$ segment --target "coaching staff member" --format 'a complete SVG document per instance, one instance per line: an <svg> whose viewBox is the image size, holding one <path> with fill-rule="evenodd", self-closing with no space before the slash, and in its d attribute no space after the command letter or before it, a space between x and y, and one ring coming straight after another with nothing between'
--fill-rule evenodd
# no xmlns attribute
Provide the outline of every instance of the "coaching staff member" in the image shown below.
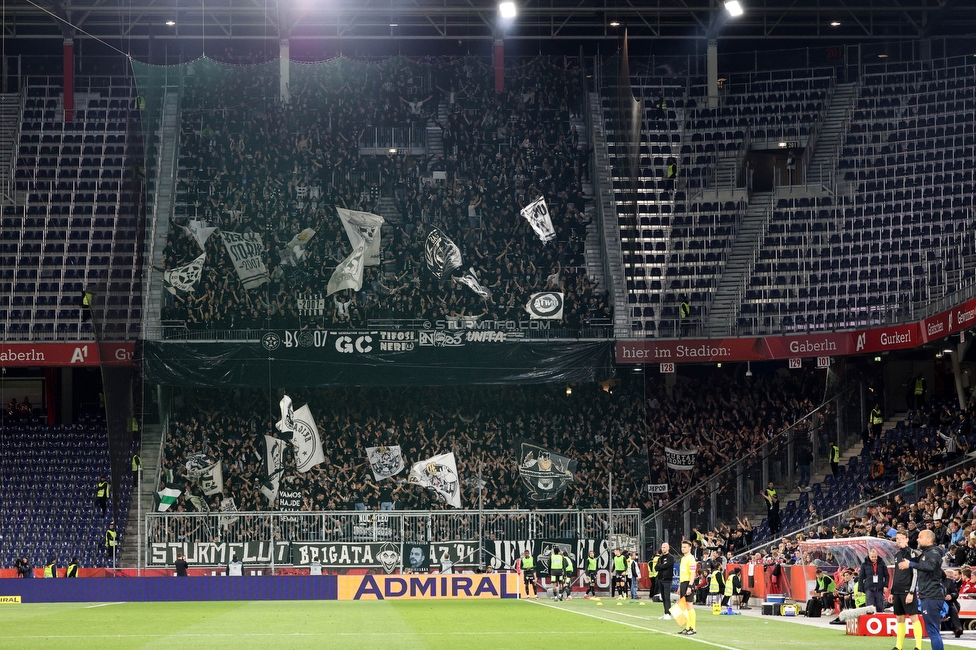
<svg viewBox="0 0 976 650"><path fill-rule="evenodd" d="M666 620L670 620L671 598L671 593L675 559L675 555L671 553L669 544L665 542L661 546L659 557L656 567L658 574L656 582L657 592L661 597L664 610L664 614L661 619Z"/></svg>
<svg viewBox="0 0 976 650"><path fill-rule="evenodd" d="M914 561L906 559L901 560L896 567L900 569L916 569L918 576L918 591L923 619L933 650L944 650L940 631L941 619L941 610L944 600L942 560L943 556L942 549L935 545L935 537L933 531L925 529L919 533L918 542L921 557Z"/></svg>
<svg viewBox="0 0 976 650"><path fill-rule="evenodd" d="M917 602L915 594L917 587L917 570L912 568L902 570L899 565L903 559L910 562L916 561L921 557L921 553L909 547L909 539L906 532L899 532L896 536L896 542L899 549L895 556L895 566L893 578L888 600L892 603L893 612L896 616L896 650L902 649L907 630L906 617L911 617L916 650L922 650L922 626L919 619Z"/></svg>

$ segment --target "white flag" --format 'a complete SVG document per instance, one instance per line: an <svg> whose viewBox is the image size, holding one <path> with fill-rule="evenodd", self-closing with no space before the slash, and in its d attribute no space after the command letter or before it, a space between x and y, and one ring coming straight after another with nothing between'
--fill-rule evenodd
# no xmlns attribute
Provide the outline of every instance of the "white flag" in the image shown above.
<svg viewBox="0 0 976 650"><path fill-rule="evenodd" d="M432 490L436 493L448 504L456 508L461 508L460 486L455 457L452 451L451 453L439 455L415 463L410 470L409 482Z"/></svg>
<svg viewBox="0 0 976 650"><path fill-rule="evenodd" d="M205 245L211 234L218 228L209 226L204 221L196 220L190 220L187 226L184 227L184 231L196 241L200 247L200 249L205 251Z"/></svg>
<svg viewBox="0 0 976 650"><path fill-rule="evenodd" d="M455 276L452 279L467 286L479 296L486 299L491 296L491 291L482 285L474 274L469 271L461 276Z"/></svg>
<svg viewBox="0 0 976 650"><path fill-rule="evenodd" d="M209 496L215 494L223 493L223 486L222 465L220 459L217 462L203 470L199 477L199 485L204 495Z"/></svg>
<svg viewBox="0 0 976 650"><path fill-rule="evenodd" d="M182 493L181 489L175 486L165 485L162 490L154 493L154 509L158 512L166 512L170 507L179 497Z"/></svg>
<svg viewBox="0 0 976 650"><path fill-rule="evenodd" d="M401 472L405 467L401 447L397 445L395 446L388 446L370 447L366 448L368 460L376 481L387 479Z"/></svg>
<svg viewBox="0 0 976 650"><path fill-rule="evenodd" d="M315 235L316 231L311 228L306 228L288 242L281 254L281 263L295 266L304 259L305 253L305 247L310 240Z"/></svg>
<svg viewBox="0 0 976 650"><path fill-rule="evenodd" d="M264 467L266 479L260 488L261 493L268 499L269 506L273 506L277 497L283 465L282 456L285 443L279 439L265 435L265 450Z"/></svg>
<svg viewBox="0 0 976 650"><path fill-rule="evenodd" d="M530 316L530 319L539 319L562 320L563 316L564 302L564 293L560 292L547 291L536 293L531 295L525 307Z"/></svg>
<svg viewBox="0 0 976 650"><path fill-rule="evenodd" d="M361 240L368 240L365 251L364 266L374 266L380 264L381 237L374 233L374 229L379 228L385 221L383 217L379 215L337 207L337 212L353 248L357 247Z"/></svg>
<svg viewBox="0 0 976 650"><path fill-rule="evenodd" d="M246 290L252 290L270 281L264 261L264 246L260 234L250 232L238 233L223 231L221 235L225 248L234 266L241 283Z"/></svg>
<svg viewBox="0 0 976 650"><path fill-rule="evenodd" d="M307 472L313 467L323 462L325 458L322 448L320 437L312 415L307 404L294 412L294 428L291 442L294 448L297 470L303 473Z"/></svg>
<svg viewBox="0 0 976 650"><path fill-rule="evenodd" d="M462 264L462 256L459 248L451 239L437 228L431 228L425 243L425 258L428 269L441 281Z"/></svg>
<svg viewBox="0 0 976 650"><path fill-rule="evenodd" d="M281 420L275 424L275 428L280 432L290 432L294 431L295 427L293 404L292 400L288 395L284 395L279 404L281 415Z"/></svg>
<svg viewBox="0 0 976 650"><path fill-rule="evenodd" d="M192 293L196 284L199 280L202 274L203 266L207 255L203 253L191 262L189 264L169 270L164 272L164 288L172 294L177 296L177 292Z"/></svg>
<svg viewBox="0 0 976 650"><path fill-rule="evenodd" d="M543 197L541 197L528 205L520 211L521 216L527 220L538 235L543 243L547 243L555 238L555 233L548 208Z"/></svg>

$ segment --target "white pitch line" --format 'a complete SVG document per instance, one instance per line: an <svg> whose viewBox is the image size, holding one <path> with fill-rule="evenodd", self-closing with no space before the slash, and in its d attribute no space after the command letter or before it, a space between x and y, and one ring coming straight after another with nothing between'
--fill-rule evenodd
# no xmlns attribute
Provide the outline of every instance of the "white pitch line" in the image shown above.
<svg viewBox="0 0 976 650"><path fill-rule="evenodd" d="M86 609L95 608L113 605L124 604L124 601L120 601L118 602L114 602L102 603L94 605L87 606L85 607Z"/></svg>
<svg viewBox="0 0 976 650"><path fill-rule="evenodd" d="M311 638L324 636L355 637L401 637L405 633L401 632L344 632L296 633L283 634L279 633L176 633L154 634L42 635L0 635L0 639L64 639L97 638L113 639L164 638L211 638L264 637L306 637ZM492 631L410 632L415 636L497 636L520 635L606 635L607 631L548 630L537 631ZM614 635L633 635L637 632L625 631L608 632ZM639 626L631 626L645 630Z"/></svg>
<svg viewBox="0 0 976 650"><path fill-rule="evenodd" d="M667 636L672 636L670 633L659 630L638 625L624 621L604 617L593 614L571 609L567 609L533 599L522 599L528 602L565 612L575 614L630 627L650 632ZM741 650L741 649L701 639L696 636L683 636L675 634L673 636L686 640L728 650ZM648 620L641 617L623 613L619 614L643 620Z"/></svg>

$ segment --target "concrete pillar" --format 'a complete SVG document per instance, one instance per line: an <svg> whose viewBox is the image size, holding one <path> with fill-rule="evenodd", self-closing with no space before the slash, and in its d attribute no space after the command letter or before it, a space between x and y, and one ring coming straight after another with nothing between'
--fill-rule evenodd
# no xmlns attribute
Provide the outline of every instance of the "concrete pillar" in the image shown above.
<svg viewBox="0 0 976 650"><path fill-rule="evenodd" d="M73 117L74 99L73 95L74 91L74 47L72 38L65 38L63 41L63 100L64 122L73 122Z"/></svg>
<svg viewBox="0 0 976 650"><path fill-rule="evenodd" d="M280 88L279 91L279 98L282 103L288 103L290 99L289 89L290 87L290 78L289 39L282 39L279 43Z"/></svg>
<svg viewBox="0 0 976 650"><path fill-rule="evenodd" d="M718 107L718 72L717 49L717 40L713 39L709 39L707 47L706 58L707 78L708 108L713 109Z"/></svg>
<svg viewBox="0 0 976 650"><path fill-rule="evenodd" d="M504 90L505 69L504 66L504 39L497 37L494 41L493 57L494 79L494 87L496 95L500 93Z"/></svg>

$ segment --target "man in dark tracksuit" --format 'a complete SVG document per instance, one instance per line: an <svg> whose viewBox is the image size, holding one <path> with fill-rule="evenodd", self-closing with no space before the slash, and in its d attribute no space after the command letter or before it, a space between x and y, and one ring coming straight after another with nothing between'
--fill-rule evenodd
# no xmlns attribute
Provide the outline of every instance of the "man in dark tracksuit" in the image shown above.
<svg viewBox="0 0 976 650"><path fill-rule="evenodd" d="M959 614L960 605L958 601L960 584L958 571L953 569L947 569L943 585L945 592L945 600L948 604L948 618L954 634L956 638L961 637L963 632Z"/></svg>
<svg viewBox="0 0 976 650"><path fill-rule="evenodd" d="M877 549L871 548L867 557L862 564L857 579L860 592L865 594L866 598L865 606L874 606L876 612L880 613L884 611L885 605L885 590L888 585L888 573L886 565L879 560Z"/></svg>
<svg viewBox="0 0 976 650"><path fill-rule="evenodd" d="M917 561L902 560L897 566L902 569L915 568L918 574L918 590L921 609L926 631L931 642L932 650L944 650L940 629L941 621L941 610L944 600L942 560L943 552L935 543L934 533L927 529L919 532L918 543L922 555Z"/></svg>
<svg viewBox="0 0 976 650"><path fill-rule="evenodd" d="M671 591L674 569L675 556L671 553L670 548L668 543L663 543L661 549L657 565L658 576L657 581L657 591L661 596L664 609L664 614L661 618L666 620L670 620L671 598Z"/></svg>

